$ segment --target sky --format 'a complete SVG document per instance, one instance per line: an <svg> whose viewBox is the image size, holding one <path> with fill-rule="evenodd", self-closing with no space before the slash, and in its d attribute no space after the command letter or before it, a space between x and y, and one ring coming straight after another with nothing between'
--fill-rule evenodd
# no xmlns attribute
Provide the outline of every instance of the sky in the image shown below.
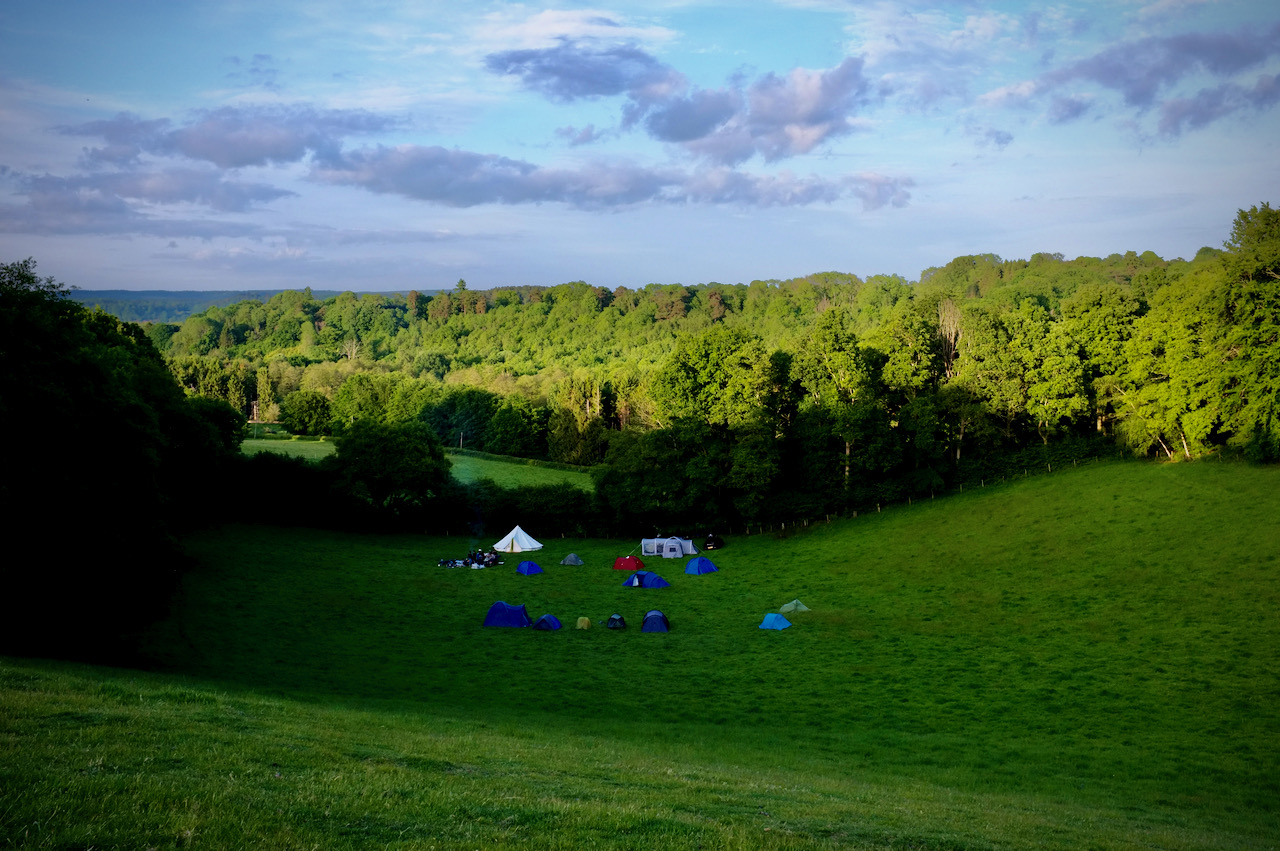
<svg viewBox="0 0 1280 851"><path fill-rule="evenodd" d="M395 291L554 284L580 280L606 287L785 279L822 271L907 277L966 254L1098 256L1134 251L1190 259L1201 246L1222 247L1238 209L1280 201L1280 4L1255 0L1117 0L1061 3L790 0L557 3L240 0L6 0L0 7L0 263L34 257L38 272L83 289L289 289Z"/></svg>

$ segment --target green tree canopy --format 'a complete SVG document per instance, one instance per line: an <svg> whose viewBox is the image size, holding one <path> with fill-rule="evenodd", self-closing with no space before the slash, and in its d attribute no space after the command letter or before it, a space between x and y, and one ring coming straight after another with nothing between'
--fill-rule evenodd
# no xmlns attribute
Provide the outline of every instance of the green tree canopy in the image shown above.
<svg viewBox="0 0 1280 851"><path fill-rule="evenodd" d="M434 499L443 494L450 481L450 464L433 429L424 422L411 422L388 425L359 419L337 441L337 451L326 460L337 473L339 485L345 494L359 502L403 520L419 519L423 509Z"/></svg>
<svg viewBox="0 0 1280 851"><path fill-rule="evenodd" d="M682 339L666 363L654 376L651 391L660 421L667 425L676 418L688 418L714 425L736 425L754 419L761 409L767 407L771 372L767 353L760 338L746 332L717 326L701 334Z"/></svg>

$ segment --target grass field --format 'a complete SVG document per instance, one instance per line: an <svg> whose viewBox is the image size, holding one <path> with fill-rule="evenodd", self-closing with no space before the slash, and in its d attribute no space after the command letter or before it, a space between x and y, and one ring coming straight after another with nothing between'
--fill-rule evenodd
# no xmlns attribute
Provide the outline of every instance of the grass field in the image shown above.
<svg viewBox="0 0 1280 851"><path fill-rule="evenodd" d="M544 485L565 483L589 492L595 488L588 473L501 460L497 457L489 458L467 455L449 454L452 476L462 482L469 483L486 477L505 487Z"/></svg>
<svg viewBox="0 0 1280 851"><path fill-rule="evenodd" d="M332 454L336 447L332 441L267 439L247 438L242 442L241 451L248 456L261 452L269 452L312 460L318 460Z"/></svg>
<svg viewBox="0 0 1280 851"><path fill-rule="evenodd" d="M251 527L208 532L189 541L204 567L189 576L174 616L153 633L150 649L168 675L15 660L0 661L0 847L793 848L1273 848L1280 840L1280 470L1224 465L1110 464L1075 470L778 536L736 537L714 557L722 572L694 578L675 561L649 562L673 587L629 590L609 565L636 542L552 541L535 558L548 572L525 578L508 565L483 571L439 569L434 561L489 540L365 537ZM571 621L621 611L633 625L626 632L487 630L480 626L486 608L498 598ZM764 613L797 596L812 608L783 633L756 629ZM652 606L668 613L671 634L640 634L639 619ZM581 568L557 564L571 548L588 562Z"/></svg>
<svg viewBox="0 0 1280 851"><path fill-rule="evenodd" d="M595 487L588 473L503 460L497 456L489 458L470 455L450 454L451 473L459 482L468 483L484 478L490 479L505 487L517 487L566 483L589 492ZM248 438L242 442L242 453L251 454L264 451L316 460L332 454L336 445L331 441L281 440Z"/></svg>

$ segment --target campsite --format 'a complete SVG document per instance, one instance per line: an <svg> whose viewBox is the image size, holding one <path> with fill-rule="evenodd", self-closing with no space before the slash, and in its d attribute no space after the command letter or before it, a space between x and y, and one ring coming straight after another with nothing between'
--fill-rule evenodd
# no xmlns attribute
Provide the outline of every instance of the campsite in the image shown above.
<svg viewBox="0 0 1280 851"><path fill-rule="evenodd" d="M0 527L9 543L0 573L0 851L496 851L1280 851L1280 205L1280 3L1254 0L749 2L58 3L10 0L0 13L4 130L0 135Z"/></svg>
<svg viewBox="0 0 1280 851"><path fill-rule="evenodd" d="M639 540L550 539L533 555L546 573L522 577L513 563L482 571L439 569L433 556L459 539L364 535L256 526L211 530L188 541L203 566L187 578L178 610L149 637L156 673L4 659L5 837L15 845L38 828L56 845L227 847L243 840L283 848L717 847L768 848L1265 848L1279 833L1280 732L1276 566L1278 472L1274 467L1100 464L809 529L794 535L735 536L714 556L718 572L686 575L683 560L648 560L672 585L658 590L624 588L612 564ZM485 612L499 600L560 619L563 630L485 629ZM763 617L798 599L809 609L786 613L793 626L777 633L758 629ZM669 617L670 633L644 633L644 617L653 608ZM609 631L599 623L618 611L628 629ZM560 565L571 550L584 565Z"/></svg>

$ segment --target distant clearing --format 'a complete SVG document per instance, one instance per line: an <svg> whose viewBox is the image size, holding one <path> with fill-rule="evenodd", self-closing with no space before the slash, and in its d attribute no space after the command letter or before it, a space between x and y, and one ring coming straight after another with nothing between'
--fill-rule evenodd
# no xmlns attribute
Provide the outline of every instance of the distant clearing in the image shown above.
<svg viewBox="0 0 1280 851"><path fill-rule="evenodd" d="M309 460L317 460L326 457L334 452L336 447L333 441L303 440L259 439L249 438L243 441L241 449L244 454L252 455L261 452L270 452L295 457L300 457Z"/></svg>
<svg viewBox="0 0 1280 851"><path fill-rule="evenodd" d="M589 492L594 488L591 478L586 472L537 465L524 460L497 456L466 455L451 453L446 450L450 462L452 475L460 482L469 483L486 477L505 487L558 484L567 484ZM263 451L315 460L328 456L335 451L334 441L262 439L249 438L243 441L242 450L246 455Z"/></svg>
<svg viewBox="0 0 1280 851"><path fill-rule="evenodd" d="M505 487L563 484L567 484L589 492L595 488L588 473L541 466L518 460L511 460L500 456L484 457L449 453L445 450L452 465L452 475L461 482L468 483L484 478L490 479Z"/></svg>
<svg viewBox="0 0 1280 851"><path fill-rule="evenodd" d="M482 571L440 569L434 561L498 539L500 529L478 539L356 536L304 530L240 527L204 532L188 542L203 566L188 576L175 616L151 635L151 651L173 676L0 659L0 844L68 846L226 845L432 848L1252 848L1273 846L1280 826L1280 469L1205 463L1095 465L803 530L791 537L734 537L712 557L720 573L683 575L684 560L648 560L672 588L628 589L610 565L639 541L553 540L532 556L547 573L519 577L514 562ZM586 631L492 630L479 626L489 604L500 599L572 622L581 614L598 623ZM763 614L796 597L812 608L783 633L757 630ZM669 615L671 634L642 634L639 619L651 607ZM597 624L615 610L631 623L624 633ZM581 568L557 564L571 550L587 561Z"/></svg>

